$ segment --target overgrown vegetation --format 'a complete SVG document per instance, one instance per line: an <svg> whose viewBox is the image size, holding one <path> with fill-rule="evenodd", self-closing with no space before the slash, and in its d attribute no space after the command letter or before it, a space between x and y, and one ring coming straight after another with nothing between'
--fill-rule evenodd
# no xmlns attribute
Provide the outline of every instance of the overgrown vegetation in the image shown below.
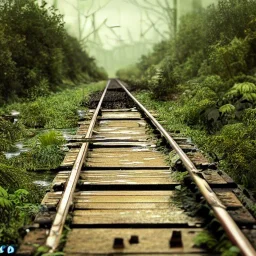
<svg viewBox="0 0 256 256"><path fill-rule="evenodd" d="M62 16L52 7L48 8L44 1L41 7L35 0L2 0L0 5L0 97L1 115L10 113L14 110L20 112L17 122L4 117L0 117L0 220L0 241L7 244L17 243L19 236L18 229L28 222L37 209L32 203L39 202L40 189L35 186L27 171L50 170L59 166L64 156L62 146L65 141L62 135L57 129L75 127L78 119L77 109L88 100L89 94L102 88L102 83L83 86L75 89L74 85L106 79L107 75L103 69L97 67L95 61L82 47L76 38L71 37L65 30ZM18 156L7 159L5 153L17 150L14 144L21 140L25 143L29 151L23 152ZM39 134L37 128L43 129Z"/></svg>
<svg viewBox="0 0 256 256"><path fill-rule="evenodd" d="M0 240L2 244L8 244L17 243L20 236L19 232L19 228L26 224L30 219L30 217L34 215L38 210L37 206L30 203L30 198L29 192L23 189L17 189L14 193L10 193L0 186Z"/></svg>
<svg viewBox="0 0 256 256"><path fill-rule="evenodd" d="M208 250L208 252L213 253L224 256L236 256L240 255L240 251L238 247L234 246L228 237L223 228L210 207L192 180L190 176L184 167L177 167L175 163L178 159L172 156L176 156L175 155L179 158L175 152L171 151L172 158L175 159L173 168L174 168L175 172L173 172L172 176L175 180L179 181L182 185L176 186L175 190L175 196L172 198L179 207L186 212L189 216L194 217L201 217L203 222L204 230L198 233L194 238L194 246L203 248Z"/></svg>
<svg viewBox="0 0 256 256"><path fill-rule="evenodd" d="M25 103L16 103L6 106L3 110L3 112L9 112L14 109L21 113L18 122L12 123L11 121L1 120L2 126L0 130L0 136L2 144L0 145L1 163L2 167L0 170L3 176L7 175L6 179L12 180L11 175L15 181L16 169L27 170L49 170L58 167L62 160L64 155L63 151L61 148L65 141L61 134L57 129L76 127L79 116L77 112L78 108L89 100L90 93L97 91L103 88L106 82L100 82L100 83L83 86L79 88L69 89L52 95L47 97L39 97L37 100ZM6 160L2 152L12 149L14 142L24 137L31 138L27 140L26 144L30 151L24 152L19 156ZM35 128L47 129L47 130L36 135L38 133ZM8 182L2 179L0 185L6 187ZM13 182L8 185L12 186Z"/></svg>
<svg viewBox="0 0 256 256"><path fill-rule="evenodd" d="M255 27L256 21L256 0L244 0L240 1L234 0L220 0L217 5L213 5L208 8L187 15L182 18L176 38L156 45L152 53L143 57L138 64L126 70L119 70L118 75L137 87L142 89L146 88L150 91L150 101L147 94L143 98L161 112L163 119L169 121L171 127L180 126L194 136L194 140L214 155L215 159L220 161L222 167L228 172L239 182L256 191L256 166L255 162L256 124L256 78L255 74L256 68L255 48L256 44L256 31ZM136 77L130 75L133 69ZM166 102L156 103L160 100Z"/></svg>
<svg viewBox="0 0 256 256"><path fill-rule="evenodd" d="M67 90L45 97L40 97L33 101L25 103L17 103L9 105L0 111L5 113L14 110L18 110L21 114L17 122L14 123L8 120L1 119L0 137L1 141L0 146L0 210L1 215L0 234L0 240L4 243L17 243L19 236L18 229L30 221L30 217L36 212L37 207L32 204L38 202L42 196L39 190L32 182L31 177L27 171L35 171L50 170L58 167L62 162L64 155L62 147L65 142L59 128L68 128L77 126L78 116L77 110L89 101L89 94L104 87L105 81L100 83L81 86L77 88ZM26 152L23 152L18 156L6 159L4 152L12 150L16 141L21 139L25 140L26 146L30 149ZM38 131L37 127L41 128L39 133Z"/></svg>
<svg viewBox="0 0 256 256"><path fill-rule="evenodd" d="M56 91L66 79L76 82L81 81L89 81L105 79L106 75L103 70L99 69L96 65L94 59L89 56L76 39L68 35L64 28L62 16L58 14L53 7L47 8L45 3L40 7L34 0L17 0L13 1L1 1L0 6L0 46L1 50L0 57L0 105L12 101L16 101L20 98L33 99L39 96L47 95L52 91Z"/></svg>
<svg viewBox="0 0 256 256"><path fill-rule="evenodd" d="M65 142L64 137L63 139L62 134L52 130L45 132L40 134L32 139L29 144L30 150L21 154L20 156L12 158L9 162L13 166L18 166L23 169L30 171L36 171L49 170L57 168L61 163L63 159L65 154L61 147Z"/></svg>

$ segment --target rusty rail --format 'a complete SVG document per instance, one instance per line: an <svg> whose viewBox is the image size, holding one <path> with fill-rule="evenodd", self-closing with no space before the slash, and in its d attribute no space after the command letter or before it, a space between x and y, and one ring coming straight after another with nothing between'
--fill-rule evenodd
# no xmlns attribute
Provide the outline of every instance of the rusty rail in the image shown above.
<svg viewBox="0 0 256 256"><path fill-rule="evenodd" d="M87 142L82 144L68 180L67 185L65 189L57 211L56 216L53 222L49 235L47 239L46 244L50 249L51 253L55 251L59 244L60 239L67 216L72 200L73 196L77 183L89 146L89 142ZM97 118L99 112L104 98L107 90L110 83L110 80L109 80L99 102L91 121L87 132L85 138L87 139L91 137Z"/></svg>
<svg viewBox="0 0 256 256"><path fill-rule="evenodd" d="M218 219L226 232L231 241L238 246L242 254L246 256L255 256L256 252L248 240L244 235L237 225L226 210L225 206L221 203L217 196L214 192L210 187L207 182L198 175L199 171L175 141L162 126L150 113L126 88L118 79L116 80L119 84L126 92L129 96L144 113L151 121L158 130L165 138L171 146L177 153L194 181L198 187L200 191L214 211L215 215Z"/></svg>

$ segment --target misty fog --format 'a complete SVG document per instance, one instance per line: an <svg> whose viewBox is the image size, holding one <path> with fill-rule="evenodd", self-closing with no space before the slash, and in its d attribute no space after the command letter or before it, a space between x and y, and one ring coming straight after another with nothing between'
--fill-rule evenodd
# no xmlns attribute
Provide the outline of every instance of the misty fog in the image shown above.
<svg viewBox="0 0 256 256"><path fill-rule="evenodd" d="M162 0L72 0L48 0L48 5L54 5L64 17L67 29L70 34L78 38L87 50L96 60L98 65L104 67L110 76L114 76L116 71L121 68L134 63L139 59L141 55L146 54L151 50L153 45L158 42L172 37L175 33L168 26L168 20L164 20L164 16L159 15L159 9L161 13L160 2L164 8L167 1L170 7L174 10L176 1L177 15L177 24L182 15L195 10L195 8L204 7L212 3L218 2L215 0L170 0L166 1ZM154 13L153 9L158 10Z"/></svg>

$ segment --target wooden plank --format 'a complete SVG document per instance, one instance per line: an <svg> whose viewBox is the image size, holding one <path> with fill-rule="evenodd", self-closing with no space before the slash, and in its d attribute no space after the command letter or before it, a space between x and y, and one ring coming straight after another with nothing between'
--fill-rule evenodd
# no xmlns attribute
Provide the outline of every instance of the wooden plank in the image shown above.
<svg viewBox="0 0 256 256"><path fill-rule="evenodd" d="M88 177L88 178L84 180L80 180L80 183L82 183L85 185L102 185L100 184L108 185L106 184L118 185L131 184L129 185L142 184L140 185L146 184L150 186L151 185L169 184L171 184L169 185L178 183L174 181L170 178L142 178L137 178L135 177L119 179L111 177L103 179L101 178L103 177L96 178L98 177L92 178L94 177Z"/></svg>
<svg viewBox="0 0 256 256"><path fill-rule="evenodd" d="M171 191L159 191L137 191L128 190L126 191L84 191L76 192L76 195L89 195L97 197L98 196L117 196L121 197L126 196L171 196L173 192Z"/></svg>
<svg viewBox="0 0 256 256"><path fill-rule="evenodd" d="M227 184L227 183L216 171L212 170L208 170L203 172L202 173L202 174L204 178L207 182L208 184L212 186L212 185L216 185Z"/></svg>
<svg viewBox="0 0 256 256"><path fill-rule="evenodd" d="M120 120L99 120L99 127L116 127L114 128L121 127L129 128L136 127L145 127L147 124L145 120L143 119L139 120L122 120L120 123Z"/></svg>
<svg viewBox="0 0 256 256"><path fill-rule="evenodd" d="M242 203L240 201L233 192L229 191L215 190L215 192L218 197L226 207L231 208L243 207Z"/></svg>
<svg viewBox="0 0 256 256"><path fill-rule="evenodd" d="M147 147L154 148L157 146L153 143L137 142L96 142L91 144L93 144L93 147L105 147L103 148L110 147Z"/></svg>
<svg viewBox="0 0 256 256"><path fill-rule="evenodd" d="M130 120L135 121L133 120L139 121L144 119L140 117L131 117L133 116L129 117L130 116L124 117L117 117L119 116L115 117L114 116L112 117L98 117L98 120L102 121L109 120L116 120L121 121L126 120Z"/></svg>
<svg viewBox="0 0 256 256"><path fill-rule="evenodd" d="M204 249L194 246L194 239L199 233L203 231L202 229L169 229L171 228L161 229L156 229L74 229L69 233L64 251L66 255L129 255L161 255L161 253L175 255L187 255L185 256L194 255L203 255ZM174 231L181 233L182 246L174 247L176 246L170 247L170 241ZM117 237L123 239L123 248L114 248L114 242ZM138 241L137 243L132 243L132 237L137 237Z"/></svg>
<svg viewBox="0 0 256 256"><path fill-rule="evenodd" d="M83 202L102 203L125 203L143 203L141 204L148 203L166 203L166 202L171 204L171 197L170 195L164 196L156 196L158 195L148 196L142 195L132 196L126 195L128 196L121 196L117 195L105 196L107 195L102 196L86 195L81 194L75 196L75 202Z"/></svg>
<svg viewBox="0 0 256 256"><path fill-rule="evenodd" d="M142 161L138 160L132 161L126 160L128 161L120 161L120 158L112 158L112 161L116 161L111 164L110 160L106 158L104 159L97 160L93 159L88 159L85 164L85 166L92 167L121 167L119 168L126 167L138 167L143 166L152 167L156 166L165 167L169 167L161 159L156 161L157 160L151 161ZM108 160L109 161L104 161L104 160Z"/></svg>
<svg viewBox="0 0 256 256"><path fill-rule="evenodd" d="M141 203L143 202L135 203L128 203L130 202L124 203L125 202L120 203L116 202L117 203L93 202L87 202L83 200L79 200L75 202L74 209L77 210L96 210L101 209L99 210L119 209L130 210L137 209L135 210L148 209L169 209L171 204L167 203L153 203L155 202L149 203ZM103 218L106 216L100 216Z"/></svg>
<svg viewBox="0 0 256 256"><path fill-rule="evenodd" d="M114 119L118 119L135 118L141 118L141 113L137 111L120 112L114 111L104 111L103 113L102 111L102 115L101 117L103 118Z"/></svg>
<svg viewBox="0 0 256 256"><path fill-rule="evenodd" d="M122 209L118 208L101 210L100 208L96 210L75 210L73 213L73 220L72 225L78 225L107 224L174 224L178 225L179 224L195 226L203 222L200 218L190 217L183 211L175 207L167 207L163 203L159 209L156 204L151 204L145 209L141 208L140 204L136 204L133 209L125 210L125 208Z"/></svg>
<svg viewBox="0 0 256 256"><path fill-rule="evenodd" d="M256 224L256 220L255 219L245 207L239 207L241 208L233 209L228 209L228 212L232 218L233 218L236 223L242 226L247 226L245 225L252 226Z"/></svg>

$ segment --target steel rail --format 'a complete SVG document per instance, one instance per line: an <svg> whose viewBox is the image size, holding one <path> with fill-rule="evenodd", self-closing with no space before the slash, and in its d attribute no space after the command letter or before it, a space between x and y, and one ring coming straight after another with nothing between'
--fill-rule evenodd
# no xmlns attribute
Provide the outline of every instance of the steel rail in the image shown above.
<svg viewBox="0 0 256 256"><path fill-rule="evenodd" d="M75 162L71 172L61 200L54 220L48 237L46 241L46 246L50 247L50 253L54 252L58 246L69 209L71 204L78 179L89 147L89 142L87 142L82 144ZM91 137L97 118L99 112L105 95L111 81L109 80L102 95L97 107L92 118L88 129L85 138L91 138Z"/></svg>
<svg viewBox="0 0 256 256"><path fill-rule="evenodd" d="M165 138L174 150L176 151L190 175L199 189L201 193L212 208L216 216L232 242L237 245L243 255L248 256L256 256L256 252L248 240L234 221L226 210L226 208L221 202L205 180L198 175L200 173L199 171L184 152L175 141L162 126L152 115L126 88L122 83L122 82L117 79L116 80L119 84L126 92L129 96L144 113L151 121L158 130Z"/></svg>

